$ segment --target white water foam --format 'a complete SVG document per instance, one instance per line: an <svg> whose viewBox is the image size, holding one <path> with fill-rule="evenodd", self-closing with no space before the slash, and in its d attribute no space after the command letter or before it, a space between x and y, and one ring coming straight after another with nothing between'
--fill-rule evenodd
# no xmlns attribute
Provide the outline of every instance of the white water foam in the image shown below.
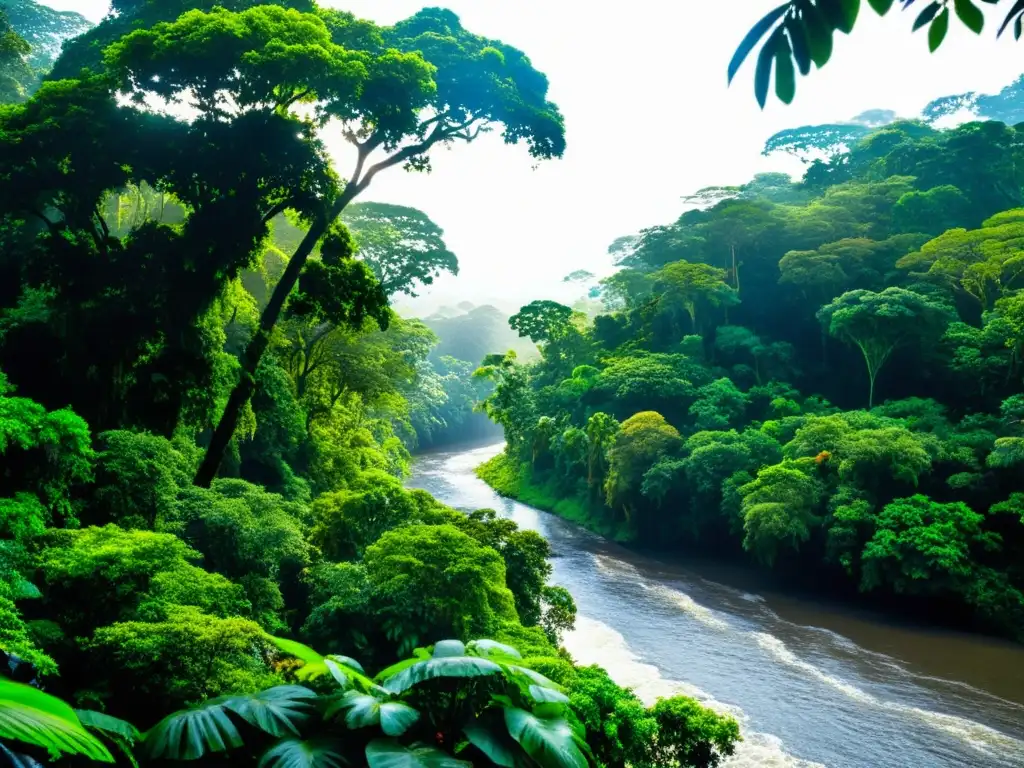
<svg viewBox="0 0 1024 768"><path fill-rule="evenodd" d="M913 718L954 737L982 753L1019 756L1024 764L1024 743L989 727L971 720L882 699L822 670L797 656L778 638L768 633L755 631L750 633L759 646L777 660L801 671L856 701ZM724 631L733 628L713 610L695 601L682 591L660 584L651 585L642 581L640 573L634 566L609 556L594 555L595 566L601 571L629 577L650 593L677 606L688 616L713 629ZM655 667L639 663L616 633L636 670L646 670L641 685L649 686L654 682L672 693L657 692L652 697L681 694L696 698L715 710L715 703L698 689L687 690L686 684L663 680ZM825 628L808 627L829 637L832 641L849 649L884 657L884 655L866 651L845 637ZM635 688L639 696L646 700L640 683L624 682L619 683Z"/></svg>
<svg viewBox="0 0 1024 768"><path fill-rule="evenodd" d="M1024 762L1024 742L977 722L957 716L932 711L896 702L883 700L861 689L827 673L806 661L799 658L777 637L756 631L753 635L759 645L778 661L803 671L825 684L866 705L873 706L915 718L936 729L951 735L983 754L1019 757Z"/></svg>
<svg viewBox="0 0 1024 768"><path fill-rule="evenodd" d="M669 602L700 623L712 628L724 631L730 629L729 623L720 617L716 612L697 602L684 592L659 584L650 585L643 581L638 570L630 564L605 555L593 555L596 568L605 572L628 576L642 588L658 598Z"/></svg>
<svg viewBox="0 0 1024 768"><path fill-rule="evenodd" d="M563 642L578 664L597 664L605 668L616 683L632 689L644 703L651 706L658 698L682 695L696 699L703 705L719 713L735 717L740 724L743 741L738 744L734 755L722 764L728 768L825 768L821 764L805 761L785 752L781 740L774 735L750 731L745 726L750 720L740 708L716 700L704 691L690 684L663 678L655 666L644 663L631 651L622 635L604 623L579 615L576 620L576 629L564 635Z"/></svg>

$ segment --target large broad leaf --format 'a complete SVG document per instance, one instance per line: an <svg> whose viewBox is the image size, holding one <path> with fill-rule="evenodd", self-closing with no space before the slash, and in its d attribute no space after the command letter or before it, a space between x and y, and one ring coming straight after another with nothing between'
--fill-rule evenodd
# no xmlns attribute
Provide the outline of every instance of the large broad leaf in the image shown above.
<svg viewBox="0 0 1024 768"><path fill-rule="evenodd" d="M299 734L297 725L307 720L313 710L312 702L318 697L314 692L302 686L290 685L283 685L271 688L252 695L234 697L224 701L223 706L236 714L253 726L276 737Z"/></svg>
<svg viewBox="0 0 1024 768"><path fill-rule="evenodd" d="M220 752L239 747L244 743L241 735L224 706L224 702L231 697L222 697L208 701L199 707L174 713L163 719L146 734L144 744L147 755L152 758L166 758L174 760L188 760L197 759L211 752Z"/></svg>
<svg viewBox="0 0 1024 768"><path fill-rule="evenodd" d="M469 742L486 756L492 763L503 768L526 768L531 765L531 761L517 742L512 739L503 725L499 728L479 722L465 727L463 731Z"/></svg>
<svg viewBox="0 0 1024 768"><path fill-rule="evenodd" d="M576 743L572 729L564 718L545 718L519 708L509 708L504 711L506 724L510 736L521 745L527 754L543 768L587 768L588 762Z"/></svg>
<svg viewBox="0 0 1024 768"><path fill-rule="evenodd" d="M87 732L72 708L59 699L29 686L0 678L0 739L16 740L44 748L55 757L63 753L83 755L97 761L113 762L113 758L108 750L98 739Z"/></svg>
<svg viewBox="0 0 1024 768"><path fill-rule="evenodd" d="M289 738L281 741L264 753L258 764L258 768L339 768L350 763L344 756L342 743L332 739L318 739L302 740L294 738Z"/></svg>
<svg viewBox="0 0 1024 768"><path fill-rule="evenodd" d="M329 711L346 710L345 723L351 729L379 726L385 735L395 737L400 736L419 719L420 713L412 707L400 702L382 701L370 695L350 691Z"/></svg>
<svg viewBox="0 0 1024 768"><path fill-rule="evenodd" d="M398 672L384 681L383 688L392 693L401 693L426 680L442 678L471 678L492 675L502 672L502 668L499 664L484 658L468 656L453 656L450 657L433 658L416 663Z"/></svg>
<svg viewBox="0 0 1024 768"><path fill-rule="evenodd" d="M210 752L222 752L243 745L242 737L229 713L233 713L251 725L276 737L298 733L297 726L309 717L316 694L301 686L286 685L271 688L256 694L218 697L195 708L174 713L158 723L145 737L146 750L151 758L162 757L185 760L196 759Z"/></svg>
<svg viewBox="0 0 1024 768"><path fill-rule="evenodd" d="M141 739L141 735L134 725L128 722L104 713L88 710L74 710L79 720L85 727L122 740L130 745L135 743Z"/></svg>
<svg viewBox="0 0 1024 768"><path fill-rule="evenodd" d="M534 684L529 686L529 692L534 701L541 703L549 703L566 704L569 700L565 694L555 689Z"/></svg>
<svg viewBox="0 0 1024 768"><path fill-rule="evenodd" d="M458 640L444 640L436 643L433 650L432 658L457 657L466 655L466 648L465 644Z"/></svg>
<svg viewBox="0 0 1024 768"><path fill-rule="evenodd" d="M371 742L366 749L366 758L369 768L472 768L472 764L457 759L433 747L422 745L404 746L390 739L379 739Z"/></svg>
<svg viewBox="0 0 1024 768"><path fill-rule="evenodd" d="M483 639L470 642L468 648L471 653L487 658L498 657L517 659L522 659L521 653L514 647L492 640Z"/></svg>

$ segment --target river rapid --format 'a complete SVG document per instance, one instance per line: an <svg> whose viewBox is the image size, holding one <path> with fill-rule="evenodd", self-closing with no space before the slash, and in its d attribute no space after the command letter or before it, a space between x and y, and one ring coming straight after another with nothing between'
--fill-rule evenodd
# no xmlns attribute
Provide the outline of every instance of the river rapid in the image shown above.
<svg viewBox="0 0 1024 768"><path fill-rule="evenodd" d="M807 599L781 596L755 587L758 579L752 573L652 558L629 551L558 517L499 496L473 474L473 468L501 450L501 444L418 456L409 486L427 490L444 503L465 510L489 507L548 538L553 552L553 581L572 592L579 610L576 628L563 641L578 663L603 665L619 684L630 687L649 704L660 697L683 693L739 719L744 739L727 766L826 766L836 768L1024 767L1024 648L980 637L917 628Z"/></svg>

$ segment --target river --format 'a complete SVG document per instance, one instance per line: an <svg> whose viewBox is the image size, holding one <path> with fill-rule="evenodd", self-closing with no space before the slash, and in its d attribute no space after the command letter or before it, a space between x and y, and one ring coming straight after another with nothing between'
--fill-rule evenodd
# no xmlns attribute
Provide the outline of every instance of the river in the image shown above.
<svg viewBox="0 0 1024 768"><path fill-rule="evenodd" d="M473 468L502 449L492 446L418 456L409 486L426 489L443 502L460 509L492 508L548 538L553 551L554 582L571 590L579 609L576 628L563 641L578 663L602 665L620 685L630 686L646 701L673 694L691 695L714 709L735 715L745 737L727 766L827 766L831 768L942 768L946 766L1024 767L1024 648L980 637L918 628L808 599L783 596L755 588L750 573L715 570L643 556L623 548L555 516L497 495L473 474Z"/></svg>

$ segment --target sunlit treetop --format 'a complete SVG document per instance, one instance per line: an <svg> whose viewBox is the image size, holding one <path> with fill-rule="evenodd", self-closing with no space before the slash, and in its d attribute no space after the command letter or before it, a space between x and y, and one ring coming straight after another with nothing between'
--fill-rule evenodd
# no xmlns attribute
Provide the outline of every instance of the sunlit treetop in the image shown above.
<svg viewBox="0 0 1024 768"><path fill-rule="evenodd" d="M122 86L140 98L150 92L170 100L192 99L192 105L205 113L229 114L255 108L285 110L305 101L318 126L333 118L341 121L347 139L368 148L394 149L405 139L418 141L419 151L410 150L398 161L426 167L422 154L433 143L472 139L496 125L502 126L507 143L526 141L534 158L558 157L564 149L564 126L556 106L546 100L547 80L518 49L465 31L453 13L430 8L388 29L333 11L301 12L276 6L260 6L236 13L222 9L188 12L174 21L135 31L106 49L105 63L118 74Z"/></svg>

